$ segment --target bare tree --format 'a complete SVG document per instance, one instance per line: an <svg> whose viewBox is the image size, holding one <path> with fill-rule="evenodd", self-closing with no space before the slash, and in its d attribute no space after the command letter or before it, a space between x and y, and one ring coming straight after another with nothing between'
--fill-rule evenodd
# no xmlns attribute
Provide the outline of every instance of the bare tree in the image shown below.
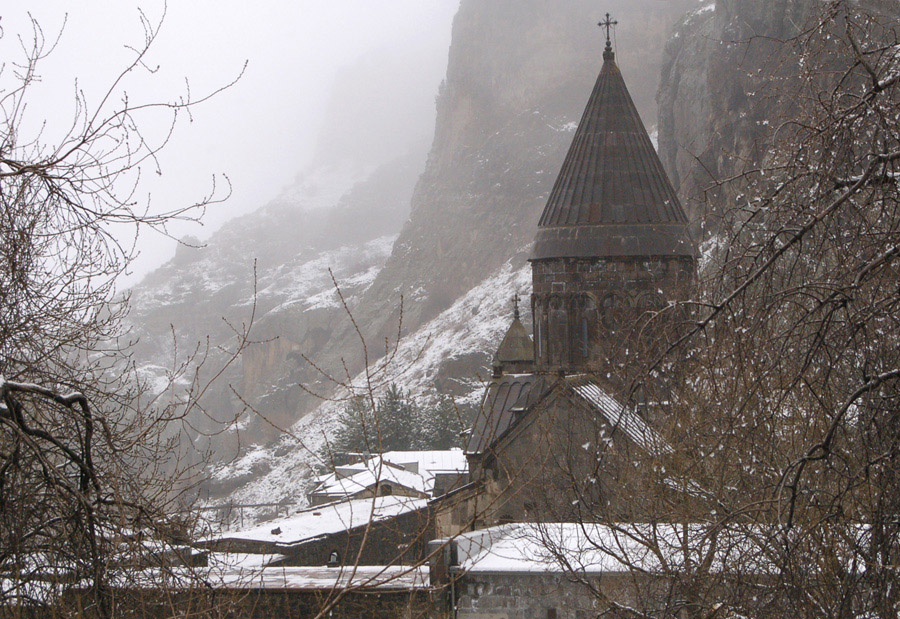
<svg viewBox="0 0 900 619"><path fill-rule="evenodd" d="M77 87L74 93L75 111L66 131L54 138L42 132L27 134L29 103L44 60L52 53L63 31L48 38L38 22L32 19L30 37L21 38L21 57L2 66L6 89L0 92L0 389L0 606L24 608L34 605L65 614L56 597L69 586L85 590L87 607L71 611L110 616L115 613L109 588L112 569L135 561L135 540L141 547L143 534L164 542L181 539L171 509L179 488L175 481L191 472L181 461L168 425L182 418L202 387L198 383L183 401L163 403L149 400L129 358L123 319L128 308L127 295L117 295L116 283L137 255L128 235L154 231L166 234L170 222L199 219L207 205L228 198L213 182L210 193L192 205L159 212L137 197L141 172L158 167L157 156L171 136L178 118L223 89L195 99L187 92L171 102L134 102L121 87L125 77L150 70L144 61L163 24L140 14L145 34L130 60L94 107ZM169 128L156 138L144 132L144 119L161 111L169 115Z"/></svg>

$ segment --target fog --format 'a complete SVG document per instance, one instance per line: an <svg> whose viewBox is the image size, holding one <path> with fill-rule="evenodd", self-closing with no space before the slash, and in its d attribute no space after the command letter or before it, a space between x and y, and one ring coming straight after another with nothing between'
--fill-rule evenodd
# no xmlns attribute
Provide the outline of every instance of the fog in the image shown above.
<svg viewBox="0 0 900 619"><path fill-rule="evenodd" d="M37 19L48 42L61 33L58 45L40 66L41 82L33 87L22 132L36 133L45 122L43 140L50 142L69 126L75 110L75 88L83 90L89 106L95 106L133 54L129 47L140 47L144 39L140 10L151 24L163 23L144 68L129 76L115 95L119 101L126 92L130 102L171 101L184 94L188 85L193 99L215 91L244 73L235 84L180 119L159 160L160 176L152 166L143 170L138 195L159 210L192 203L208 192L215 174L222 189L224 174L230 179L233 194L227 202L209 209L201 225L183 223L168 230L174 238L189 234L204 239L226 220L266 204L312 161L318 143L320 156L328 156L352 143L355 130L361 147L355 152L377 157L382 144L385 158L433 126L434 98L446 68L451 23L459 0L309 0L247 3L230 0L196 0L169 3L142 1L72 3L50 0L31 6L7 7L1 20L0 54L6 60L0 83L7 93L16 81L11 61L21 58L32 37L28 14ZM172 256L176 242L152 232L138 239L141 255L124 283L131 283ZM358 121L345 126L335 140L320 139L320 127L334 101L332 94L336 82L351 101L350 115ZM163 139L167 125L161 117L147 117L142 127L153 140ZM352 96L371 92L376 103L363 105ZM401 114L385 113L402 105Z"/></svg>

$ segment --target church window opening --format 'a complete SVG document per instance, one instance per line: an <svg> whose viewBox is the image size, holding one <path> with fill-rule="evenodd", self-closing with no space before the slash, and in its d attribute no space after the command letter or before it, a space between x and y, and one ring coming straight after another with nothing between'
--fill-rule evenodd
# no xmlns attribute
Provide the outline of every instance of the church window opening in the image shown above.
<svg viewBox="0 0 900 619"><path fill-rule="evenodd" d="M589 356L590 352L588 316L586 314L582 316L581 323L581 345L582 355L586 360Z"/></svg>
<svg viewBox="0 0 900 619"><path fill-rule="evenodd" d="M615 316L617 309L621 306L615 294L608 294L601 300L601 320L606 327L612 329L615 325Z"/></svg>
<svg viewBox="0 0 900 619"><path fill-rule="evenodd" d="M565 362L568 355L566 350L568 339L569 323L564 301L560 296L551 298L550 304L549 321L548 346L552 344L549 351L550 362L554 364L559 364Z"/></svg>

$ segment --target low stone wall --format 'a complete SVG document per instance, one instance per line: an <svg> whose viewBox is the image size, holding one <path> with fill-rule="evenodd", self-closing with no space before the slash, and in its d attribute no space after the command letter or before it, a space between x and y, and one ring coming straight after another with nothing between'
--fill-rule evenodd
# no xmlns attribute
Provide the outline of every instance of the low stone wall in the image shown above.
<svg viewBox="0 0 900 619"><path fill-rule="evenodd" d="M515 573L497 574L480 573L464 575L456 584L458 619L594 619L603 608L599 601L584 584L573 582L561 574L541 574Z"/></svg>

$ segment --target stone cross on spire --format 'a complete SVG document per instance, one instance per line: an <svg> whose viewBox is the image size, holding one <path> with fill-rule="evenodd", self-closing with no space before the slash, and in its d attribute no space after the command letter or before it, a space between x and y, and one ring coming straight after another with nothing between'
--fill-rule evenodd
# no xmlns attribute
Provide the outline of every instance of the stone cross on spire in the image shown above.
<svg viewBox="0 0 900 619"><path fill-rule="evenodd" d="M517 292L516 292L513 299L514 303L514 317L517 321L520 318L519 303L520 298Z"/></svg>
<svg viewBox="0 0 900 619"><path fill-rule="evenodd" d="M618 21L612 19L609 13L607 13L604 20L597 25L606 29L606 47L604 53L604 60L611 60L615 56L612 50L611 35L612 27L618 25Z"/></svg>

